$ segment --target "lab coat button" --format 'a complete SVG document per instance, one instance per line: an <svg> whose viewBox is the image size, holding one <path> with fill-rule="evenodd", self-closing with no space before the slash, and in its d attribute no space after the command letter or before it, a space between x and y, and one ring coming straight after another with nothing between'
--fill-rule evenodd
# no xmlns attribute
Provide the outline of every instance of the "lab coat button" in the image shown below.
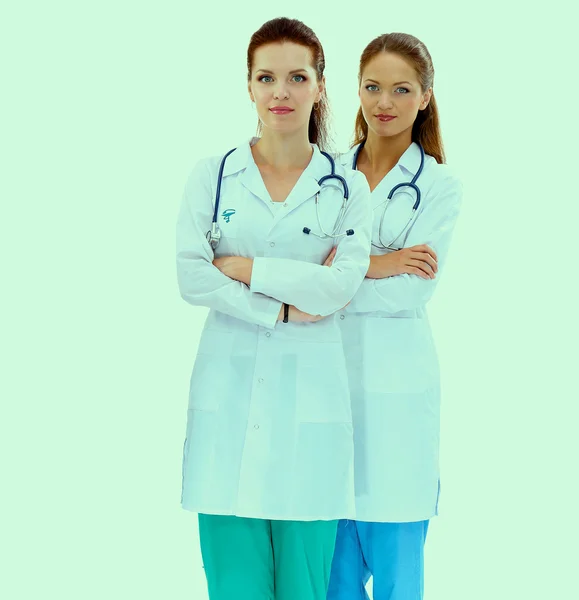
<svg viewBox="0 0 579 600"><path fill-rule="evenodd" d="M275 247L275 242L270 242L270 247Z"/></svg>
<svg viewBox="0 0 579 600"><path fill-rule="evenodd" d="M340 317L341 320L344 320L345 319L345 315L343 314L341 314Z"/></svg>
<svg viewBox="0 0 579 600"><path fill-rule="evenodd" d="M271 331L270 333L269 331L265 333L266 337L270 337L271 335Z"/></svg>
<svg viewBox="0 0 579 600"><path fill-rule="evenodd" d="M255 424L254 427L255 429L259 429L259 425L257 424Z"/></svg>
<svg viewBox="0 0 579 600"><path fill-rule="evenodd" d="M264 381L264 379L263 378L259 378L258 381L259 383L263 383Z"/></svg>

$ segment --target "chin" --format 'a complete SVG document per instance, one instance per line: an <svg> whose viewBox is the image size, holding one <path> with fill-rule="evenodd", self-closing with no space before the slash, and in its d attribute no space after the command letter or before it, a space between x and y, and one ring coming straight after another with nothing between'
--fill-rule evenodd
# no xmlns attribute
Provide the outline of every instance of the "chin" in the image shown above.
<svg viewBox="0 0 579 600"><path fill-rule="evenodd" d="M295 122L288 122L284 123L276 122L268 119L264 124L268 128L273 131L280 133L290 134L301 129L302 125Z"/></svg>
<svg viewBox="0 0 579 600"><path fill-rule="evenodd" d="M375 134L381 137L393 137L397 136L406 131L407 127L400 127L398 123L396 128L390 127L388 123L385 123L380 126L373 128Z"/></svg>
<svg viewBox="0 0 579 600"><path fill-rule="evenodd" d="M378 136L381 137L390 137L395 136L395 135L400 132L390 130L386 127L382 128L373 128L374 133Z"/></svg>

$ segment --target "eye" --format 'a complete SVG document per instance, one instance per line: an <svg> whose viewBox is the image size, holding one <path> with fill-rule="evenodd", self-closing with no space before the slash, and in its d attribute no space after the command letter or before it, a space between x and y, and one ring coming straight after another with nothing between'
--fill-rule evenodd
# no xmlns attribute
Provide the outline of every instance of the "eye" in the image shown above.
<svg viewBox="0 0 579 600"><path fill-rule="evenodd" d="M294 81L298 83L306 80L306 78L302 75L295 75L292 77L292 81ZM298 79L296 81L296 78L300 78Z"/></svg>
<svg viewBox="0 0 579 600"><path fill-rule="evenodd" d="M366 86L366 89L371 92L376 91L378 90L378 86L373 84L371 84ZM370 89L373 88L375 89Z"/></svg>
<svg viewBox="0 0 579 600"><path fill-rule="evenodd" d="M267 75L264 75L260 77L259 76L258 81L265 83L268 83L274 80L273 79L271 76ZM267 79L270 81L265 81Z"/></svg>
<svg viewBox="0 0 579 600"><path fill-rule="evenodd" d="M402 93L404 94L409 93L409 89L408 89L404 87L400 87L396 89L396 92L400 92L402 89Z"/></svg>

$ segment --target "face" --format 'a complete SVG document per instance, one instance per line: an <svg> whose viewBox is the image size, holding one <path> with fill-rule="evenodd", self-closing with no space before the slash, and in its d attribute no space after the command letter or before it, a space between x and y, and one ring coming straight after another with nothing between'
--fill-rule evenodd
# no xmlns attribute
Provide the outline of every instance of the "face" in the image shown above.
<svg viewBox="0 0 579 600"><path fill-rule="evenodd" d="M324 81L318 83L315 70L312 66L312 53L309 48L289 42L268 44L260 47L255 51L251 77L248 87L251 100L255 102L258 115L264 127L284 133L293 132L308 126L313 104L319 101L324 90Z"/></svg>
<svg viewBox="0 0 579 600"><path fill-rule="evenodd" d="M363 115L368 125L369 129L379 136L394 136L406 133L411 134L412 127L419 110L424 110L428 104L432 93L432 88L423 93L415 69L405 60L398 55L392 53L382 52L371 60L363 71L359 94Z"/></svg>

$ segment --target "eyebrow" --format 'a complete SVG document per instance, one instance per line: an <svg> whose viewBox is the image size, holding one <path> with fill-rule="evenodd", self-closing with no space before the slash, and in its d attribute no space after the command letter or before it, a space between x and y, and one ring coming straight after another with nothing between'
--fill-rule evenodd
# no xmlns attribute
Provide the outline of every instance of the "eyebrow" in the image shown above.
<svg viewBox="0 0 579 600"><path fill-rule="evenodd" d="M410 82L406 81L402 81L400 82L396 82L391 85L399 85L403 84L414 85ZM371 79L366 79L365 81L376 83L380 83L378 81Z"/></svg>
<svg viewBox="0 0 579 600"><path fill-rule="evenodd" d="M289 72L289 74L293 74L303 72L307 72L306 69L297 69ZM261 72L270 74L274 74L274 72L270 70L264 69L259 69L255 72Z"/></svg>

